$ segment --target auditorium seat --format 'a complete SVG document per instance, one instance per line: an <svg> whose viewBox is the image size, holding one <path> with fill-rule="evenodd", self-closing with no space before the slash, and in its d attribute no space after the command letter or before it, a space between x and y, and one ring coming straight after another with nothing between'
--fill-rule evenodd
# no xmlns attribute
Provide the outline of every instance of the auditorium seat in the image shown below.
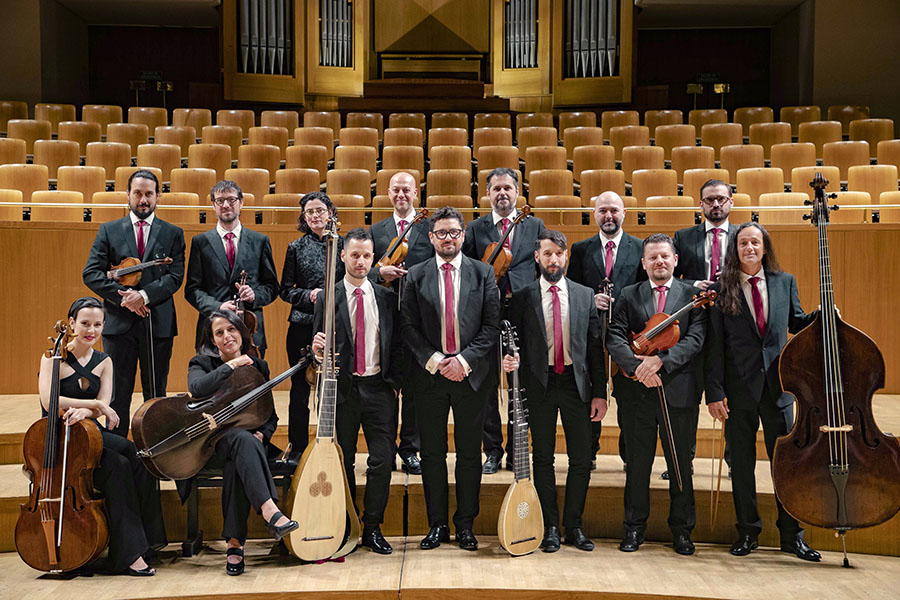
<svg viewBox="0 0 900 600"><path fill-rule="evenodd" d="M594 169L615 169L615 152L612 146L599 145L588 145L576 147L573 152L573 171L574 179L577 183L581 181L581 172Z"/></svg>
<svg viewBox="0 0 900 600"><path fill-rule="evenodd" d="M126 192L122 191L115 191L113 192L96 192L92 199L92 205L103 204L111 204L124 205L120 207L105 207L91 206L91 223L102 223L118 219L128 214L128 196Z"/></svg>
<svg viewBox="0 0 900 600"><path fill-rule="evenodd" d="M248 136L248 145L269 145L276 146L279 150L279 161L284 160L288 141L289 132L294 130L278 126L260 126L250 128Z"/></svg>
<svg viewBox="0 0 900 600"><path fill-rule="evenodd" d="M118 142L128 144L131 150L131 157L136 158L139 145L149 143L149 129L147 125L142 123L110 123L107 128L106 142Z"/></svg>
<svg viewBox="0 0 900 600"><path fill-rule="evenodd" d="M51 126L51 131L54 135L58 133L58 126L60 122L67 121L76 121L76 107L71 104L63 104L37 103L34 108L34 120L44 120L50 122Z"/></svg>
<svg viewBox="0 0 900 600"><path fill-rule="evenodd" d="M212 125L212 119L211 110L203 108L178 108L173 110L172 117L172 125L178 127L193 127L197 135L202 132L203 127Z"/></svg>
<svg viewBox="0 0 900 600"><path fill-rule="evenodd" d="M115 180L116 169L121 166L131 166L131 149L128 144L115 142L92 142L87 144L85 163L88 166L96 166L103 167L106 173L106 178L107 182L111 182Z"/></svg>
<svg viewBox="0 0 900 600"><path fill-rule="evenodd" d="M428 133L427 143L428 151L428 157L431 158L432 154L432 148L436 146L468 146L468 134L466 129L460 128L432 128Z"/></svg>
<svg viewBox="0 0 900 600"><path fill-rule="evenodd" d="M467 195L471 197L472 192L471 185L471 171L462 169L450 169L444 170L436 169L432 169L427 173L426 186L427 196L440 196L449 195L458 196ZM426 202L426 206L430 205L430 202Z"/></svg>
<svg viewBox="0 0 900 600"><path fill-rule="evenodd" d="M771 158L770 163L771 167L780 168L788 178L784 183L789 183L789 176L793 169L797 167L816 166L815 146L811 143L786 143L773 145L771 149Z"/></svg>
<svg viewBox="0 0 900 600"><path fill-rule="evenodd" d="M0 221L12 221L17 222L23 220L23 207L13 206L4 206L0 205ZM23 194L20 190L4 189L0 188L0 202L22 202Z"/></svg>
<svg viewBox="0 0 900 600"><path fill-rule="evenodd" d="M508 113L478 113L474 116L473 129L486 128L500 128L511 129L511 115Z"/></svg>
<svg viewBox="0 0 900 600"><path fill-rule="evenodd" d="M368 170L362 169L331 169L326 176L326 191L329 196L336 194L355 194L367 199L371 198L371 180Z"/></svg>
<svg viewBox="0 0 900 600"><path fill-rule="evenodd" d="M0 133L6 133L8 121L14 119L28 119L28 106L26 102L18 101L0 100Z"/></svg>
<svg viewBox="0 0 900 600"><path fill-rule="evenodd" d="M160 168L152 166L143 166L145 165L135 166L127 165L116 168L114 179L114 191L128 192L128 180L135 171L142 170L146 170L152 172L161 183L162 181L162 173ZM162 192L162 188L160 188L159 192Z"/></svg>
<svg viewBox="0 0 900 600"><path fill-rule="evenodd" d="M199 217L200 211L195 209L183 209L165 208L166 205L174 205L201 206L200 198L197 193L187 192L171 192L159 194L157 213L163 220L177 224L199 224Z"/></svg>
<svg viewBox="0 0 900 600"><path fill-rule="evenodd" d="M249 137L249 129L256 125L255 118L255 114L253 110L222 109L217 111L215 126L233 126L241 128L241 138L245 140Z"/></svg>
<svg viewBox="0 0 900 600"><path fill-rule="evenodd" d="M574 156L574 150L581 146L603 146L603 129L593 126L570 126L562 133L563 139L563 145L566 151L567 160L573 160Z"/></svg>
<svg viewBox="0 0 900 600"><path fill-rule="evenodd" d="M837 121L811 121L798 124L798 139L800 143L808 142L813 143L816 148L816 158L823 159L823 148L826 143L833 142L839 142L842 138L841 124Z"/></svg>
<svg viewBox="0 0 900 600"><path fill-rule="evenodd" d="M831 223L861 224L867 221L867 215L872 212L870 210L851 208L855 205L867 205L872 203L869 194L866 192L852 191L854 192L837 192L837 198L828 201L829 203L839 206L839 210L830 212L829 218ZM886 212L892 210L886 208ZM882 219L881 222L889 222Z"/></svg>
<svg viewBox="0 0 900 600"><path fill-rule="evenodd" d="M174 169L170 174L171 180L170 188L171 192L189 192L197 194L201 205L211 205L210 194L211 190L218 180L217 174L215 170L208 168L192 168Z"/></svg>
<svg viewBox="0 0 900 600"><path fill-rule="evenodd" d="M659 169L641 169L633 172L632 177L632 196L636 198L639 206L643 206L647 197L654 196L677 196L678 189L677 184L677 177L675 172L671 170Z"/></svg>
<svg viewBox="0 0 900 600"><path fill-rule="evenodd" d="M116 105L107 105L90 104L82 106L82 121L98 123L101 127L101 135L106 137L108 125L112 123L119 123L123 122L123 112L121 107Z"/></svg>
<svg viewBox="0 0 900 600"><path fill-rule="evenodd" d="M765 193L769 193L784 192L784 175L780 168L774 167L772 168L749 168L739 170L737 174L737 191L748 194L751 199L751 204L757 204L760 196Z"/></svg>
<svg viewBox="0 0 900 600"><path fill-rule="evenodd" d="M759 123L772 123L774 120L774 110L770 107L741 107L735 109L733 115L733 122L742 125L742 136L746 138L750 136L750 126Z"/></svg>
<svg viewBox="0 0 900 600"><path fill-rule="evenodd" d="M373 148L377 156L380 146L379 134L376 128L368 127L344 127L339 134L339 146L365 146Z"/></svg>
<svg viewBox="0 0 900 600"><path fill-rule="evenodd" d="M49 169L44 165L28 164L7 164L0 166L0 189L12 189L21 191L23 195L22 201L27 203L31 201L32 192L48 190Z"/></svg>
<svg viewBox="0 0 900 600"><path fill-rule="evenodd" d="M391 146L415 146L424 147L424 130L413 127L390 127L384 131L383 145L385 148Z"/></svg>
<svg viewBox="0 0 900 600"><path fill-rule="evenodd" d="M696 147L697 132L694 126L689 124L658 125L655 132L655 146L661 147L664 151L664 160L672 160L672 150L676 147Z"/></svg>
<svg viewBox="0 0 900 600"><path fill-rule="evenodd" d="M592 206L593 198L606 191L613 191L623 198L625 195L625 183L624 174L621 170L611 169L590 169L581 172L581 197L583 206Z"/></svg>
<svg viewBox="0 0 900 600"><path fill-rule="evenodd" d="M232 163L232 151L231 147L225 144L203 143L191 145L188 150L188 168L204 168L214 170L216 174L216 180L220 180L224 178L225 171L231 167Z"/></svg>
<svg viewBox="0 0 900 600"><path fill-rule="evenodd" d="M458 209L473 209L473 202L471 196L463 195L437 195L428 197L426 207L432 212L441 207L448 206ZM464 217L467 221L473 218L472 213L464 213Z"/></svg>
<svg viewBox="0 0 900 600"><path fill-rule="evenodd" d="M737 171L743 168L764 167L764 154L762 146L753 144L747 145L739 144L737 145L730 145L722 147L720 151L720 164L721 168L727 170L730 175L727 181L731 184L735 184Z"/></svg>
<svg viewBox="0 0 900 600"><path fill-rule="evenodd" d="M7 164L26 164L26 144L24 140L12 138L0 138L0 165Z"/></svg>
<svg viewBox="0 0 900 600"><path fill-rule="evenodd" d="M644 114L644 125L648 127L651 139L655 139L656 135L656 128L660 126L673 125L679 125L683 124L683 114L681 110L669 109L661 110L647 110Z"/></svg>
<svg viewBox="0 0 900 600"><path fill-rule="evenodd" d="M568 209L582 208L581 199L573 195L541 195L530 199L530 205L535 208L545 209L554 208L570 208ZM543 220L546 225L552 228L557 225L567 225L580 226L582 223L582 217L583 211L564 211L560 210L551 212L537 211L534 214Z"/></svg>
<svg viewBox="0 0 900 600"><path fill-rule="evenodd" d="M140 123L146 125L149 133L155 131L156 126L168 126L168 115L165 108L153 107L130 107L128 110L128 123Z"/></svg>
<svg viewBox="0 0 900 600"><path fill-rule="evenodd" d="M692 196L649 196L645 201L645 208L669 208L680 207L685 210L654 210L646 211L645 224L649 226L668 227L682 227L694 225L695 219L695 213L699 210Z"/></svg>
<svg viewBox="0 0 900 600"><path fill-rule="evenodd" d="M749 130L749 143L763 146L765 160L771 159L771 147L776 144L791 143L791 131L789 123L781 122L776 122L772 123L755 123L750 125Z"/></svg>
<svg viewBox="0 0 900 600"><path fill-rule="evenodd" d="M473 156L480 161L480 148L487 146L506 146L513 147L512 132L510 128L490 127L485 127L481 128L477 128L473 130Z"/></svg>
<svg viewBox="0 0 900 600"><path fill-rule="evenodd" d="M326 161L332 160L334 156L334 140L332 138L332 130L327 127L317 127L305 126L294 130L294 147L303 146L322 146L326 151Z"/></svg>
<svg viewBox="0 0 900 600"><path fill-rule="evenodd" d="M334 169L364 169L370 172L370 182L374 182L377 170L377 153L376 149L370 146L338 146L335 150L335 156Z"/></svg>
<svg viewBox="0 0 900 600"><path fill-rule="evenodd" d="M328 194L337 210L342 229L349 230L356 227L361 227L365 226L365 211L359 210L345 210L348 209L359 209L368 206L370 197L356 194Z"/></svg>
<svg viewBox="0 0 900 600"><path fill-rule="evenodd" d="M326 179L326 174L328 170L328 148L318 145L295 145L288 148L286 154L285 169L300 168L312 168L318 170L320 174L320 183L324 183Z"/></svg>
<svg viewBox="0 0 900 600"><path fill-rule="evenodd" d="M413 177L416 188L421 190L421 175L417 170L403 169L380 169L376 175L376 196L388 196L390 181L394 174L401 171L407 173ZM419 207L420 192L413 203L413 207ZM387 206L392 206L389 202Z"/></svg>
<svg viewBox="0 0 900 600"><path fill-rule="evenodd" d="M615 150L615 157L617 161L621 161L622 157L622 150L628 146L650 146L649 128L645 126L630 125L626 126L615 126L610 129L608 133L610 144ZM604 127L604 132L608 131Z"/></svg>
<svg viewBox="0 0 900 600"><path fill-rule="evenodd" d="M701 188L706 181L713 180L728 181L729 173L726 169L708 168L694 168L683 171L683 186L682 184L683 195L698 199L702 197L701 192Z"/></svg>
<svg viewBox="0 0 900 600"><path fill-rule="evenodd" d="M217 125L213 126L204 126L201 131L201 136L202 144L227 145L231 150L231 160L237 160L238 156L238 150L242 143L242 131L240 127L236 126L230 126Z"/></svg>
<svg viewBox="0 0 900 600"><path fill-rule="evenodd" d="M722 146L735 145L743 144L743 139L742 127L736 123L716 123L703 125L700 129L701 145L713 147L716 161L720 160L720 154Z"/></svg>
<svg viewBox="0 0 900 600"><path fill-rule="evenodd" d="M529 187L528 198L536 198L540 196L574 196L574 190L573 173L566 169L540 169L531 171L531 178L529 181Z"/></svg>
<svg viewBox="0 0 900 600"><path fill-rule="evenodd" d="M672 149L671 169L675 172L679 183L684 183L684 175L686 171L693 169L715 169L715 156L713 148L706 146L678 146ZM722 179L727 180L727 176Z"/></svg>
<svg viewBox="0 0 900 600"><path fill-rule="evenodd" d="M663 169L665 165L664 162L664 152L662 148L654 146L628 146L623 149L621 165L624 173L626 182L632 182L632 174L635 170L644 169Z"/></svg>
<svg viewBox="0 0 900 600"><path fill-rule="evenodd" d="M424 164L424 152L423 148L420 144L419 146L385 146L383 150L382 165L383 169L414 169L421 173L425 173ZM385 136L387 138L387 129Z"/></svg>
<svg viewBox="0 0 900 600"><path fill-rule="evenodd" d="M143 144L138 147L137 160L137 164L159 168L161 172L160 183L166 183L170 181L170 174L173 169L179 169L181 166L181 149L179 145L155 143L153 144Z"/></svg>
<svg viewBox="0 0 900 600"><path fill-rule="evenodd" d="M31 202L32 202L30 220L34 222L84 222L85 208L78 206L69 208L61 207L41 206L41 204L50 203L82 204L84 200L82 193L77 191L59 191L37 190L32 193Z"/></svg>
<svg viewBox="0 0 900 600"><path fill-rule="evenodd" d="M738 193L734 192L732 196L733 204L729 217L729 222L736 225L752 221L752 212L749 208L751 205L749 194Z"/></svg>
<svg viewBox="0 0 900 600"><path fill-rule="evenodd" d="M527 127L544 127L555 128L553 118L553 114L548 112L534 112L530 113L520 113L516 114L515 123L515 129L516 139L518 139L520 129Z"/></svg>
<svg viewBox="0 0 900 600"><path fill-rule="evenodd" d="M789 106L787 107L782 107L780 111L780 121L789 123L791 127L791 133L792 137L798 137L799 133L799 124L805 122L821 120L821 110L819 106Z"/></svg>
<svg viewBox="0 0 900 600"><path fill-rule="evenodd" d="M299 208L300 202L304 194L300 193L277 193L265 195L261 206L265 207L280 206L297 206L298 210L281 210L277 211L273 210L267 211L263 210L263 223L268 224L285 224L296 225L299 220L301 212ZM316 183L316 190L318 190L318 183Z"/></svg>
<svg viewBox="0 0 900 600"><path fill-rule="evenodd" d="M878 142L877 151L877 164L884 165L893 165L900 169L900 139L894 139L892 140L885 140Z"/></svg>
<svg viewBox="0 0 900 600"><path fill-rule="evenodd" d="M892 119L863 119L850 122L849 134L850 140L866 140L869 144L869 149L874 159L878 143L881 141L894 139L894 123Z"/></svg>
<svg viewBox="0 0 900 600"><path fill-rule="evenodd" d="M468 136L468 114L461 112L440 112L431 114L431 129L463 129ZM466 145L468 141L468 137L465 143L460 145Z"/></svg>
<svg viewBox="0 0 900 600"><path fill-rule="evenodd" d="M530 175L532 171L540 169L567 169L566 152L565 148L558 146L533 146L528 148L525 153L525 180L530 182Z"/></svg>
<svg viewBox="0 0 900 600"><path fill-rule="evenodd" d="M390 113L388 119L388 128L415 128L422 131L423 137L426 130L426 121L424 113Z"/></svg>
<svg viewBox="0 0 900 600"><path fill-rule="evenodd" d="M607 140L610 139L611 131L611 127L626 126L639 126L639 112L632 110L610 110L601 112L601 126L605 135Z"/></svg>
<svg viewBox="0 0 900 600"><path fill-rule="evenodd" d="M387 195L375 195L372 200L371 223L375 223L392 215L393 209L390 199ZM378 261L381 257L375 257L374 262ZM380 210L373 210L377 208Z"/></svg>
<svg viewBox="0 0 900 600"><path fill-rule="evenodd" d="M227 170L225 174L225 179L236 182L244 194L253 194L253 200L257 199L261 202L265 195L269 193L270 187L270 176L267 170L259 168L233 168ZM244 205L254 205L245 198Z"/></svg>
<svg viewBox="0 0 900 600"><path fill-rule="evenodd" d="M380 113L355 113L348 113L346 117L346 127L351 128L367 127L376 129L379 141L383 139L384 123L383 115Z"/></svg>
<svg viewBox="0 0 900 600"><path fill-rule="evenodd" d="M597 127L597 116L595 112L581 111L576 111L572 112L559 112L559 122L558 131L561 139L564 139L566 129L580 127Z"/></svg>
<svg viewBox="0 0 900 600"><path fill-rule="evenodd" d="M299 112L291 110L266 110L261 112L260 121L260 126L267 127L280 127L285 129L288 135L292 135L295 129L299 127Z"/></svg>
<svg viewBox="0 0 900 600"><path fill-rule="evenodd" d="M238 169L261 169L267 171L269 184L274 183L276 174L280 167L280 150L277 146L262 144L249 144L240 146L238 156ZM261 199L265 194L255 194L257 198Z"/></svg>
<svg viewBox="0 0 900 600"><path fill-rule="evenodd" d="M196 143L196 130L191 126L171 126L158 126L154 131L154 144L171 144L179 146L181 159L187 158L190 146Z"/></svg>
<svg viewBox="0 0 900 600"><path fill-rule="evenodd" d="M892 165L851 166L848 171L848 191L857 191L868 192L871 199L878 198L880 203L885 203L880 199L883 192L898 192L898 168Z"/></svg>
<svg viewBox="0 0 900 600"><path fill-rule="evenodd" d="M76 166L80 164L80 147L77 142L62 140L36 140L34 144L34 154L33 163L45 165L48 167L50 181L57 179L57 171L60 166Z"/></svg>
<svg viewBox="0 0 900 600"><path fill-rule="evenodd" d="M814 190L809 185L814 179L816 173L822 173L823 177L829 182L825 189L826 193L840 192L840 173L838 168L833 166L807 166L793 168L790 175L791 191L795 193L803 193L807 195L810 200L814 199Z"/></svg>
<svg viewBox="0 0 900 600"><path fill-rule="evenodd" d="M884 223L900 223L900 209L894 208L879 209L879 222ZM879 197L879 204L891 204L900 205L900 191L887 191L881 193Z"/></svg>
<svg viewBox="0 0 900 600"><path fill-rule="evenodd" d="M38 140L48 140L52 139L51 125L49 121L28 119L11 119L7 125L7 137L24 140L26 144L26 154L33 155L34 142Z"/></svg>
<svg viewBox="0 0 900 600"><path fill-rule="evenodd" d="M783 206L799 206L798 210L759 210L759 223L764 225L777 224L800 224L804 223L803 215L809 213L809 209L803 204L809 199L806 193L786 192L776 192L774 193L762 193L757 202L760 207Z"/></svg>
<svg viewBox="0 0 900 600"><path fill-rule="evenodd" d="M870 164L870 153L867 142L861 141L837 141L824 144L823 151L823 164L838 167L840 174L840 180L846 183L848 176L848 170L850 166L865 165ZM878 160L880 165L882 160Z"/></svg>
<svg viewBox="0 0 900 600"><path fill-rule="evenodd" d="M472 161L471 150L468 146L446 145L438 145L431 148L430 153L430 168L435 169L467 169L471 171L472 167Z"/></svg>
<svg viewBox="0 0 900 600"><path fill-rule="evenodd" d="M303 195L320 190L320 177L319 173L316 169L302 168L297 168L293 169L282 169L277 172L275 180L275 194L299 194Z"/></svg>
<svg viewBox="0 0 900 600"><path fill-rule="evenodd" d="M727 111L723 109L696 109L689 111L688 123L694 126L697 132L701 132L704 125L711 124L723 124L728 122Z"/></svg>
<svg viewBox="0 0 900 600"><path fill-rule="evenodd" d="M86 148L88 143L101 140L101 129L99 123L94 123L82 121L64 121L59 123L58 132L58 140L76 141L79 145L79 152L82 157L86 155Z"/></svg>
<svg viewBox="0 0 900 600"><path fill-rule="evenodd" d="M851 121L856 120L869 118L870 111L868 106L854 105L833 105L828 107L827 112L827 119L841 122L843 135L849 135L849 125Z"/></svg>

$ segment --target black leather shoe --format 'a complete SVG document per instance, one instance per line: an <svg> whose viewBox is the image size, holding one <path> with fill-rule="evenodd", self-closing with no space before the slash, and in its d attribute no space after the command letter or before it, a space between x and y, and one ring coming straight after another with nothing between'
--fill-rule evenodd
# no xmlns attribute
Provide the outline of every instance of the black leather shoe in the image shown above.
<svg viewBox="0 0 900 600"><path fill-rule="evenodd" d="M544 553L550 553L557 552L560 548L561 543L560 540L560 532L557 526L551 525L546 528L542 541L540 545Z"/></svg>
<svg viewBox="0 0 900 600"><path fill-rule="evenodd" d="M673 543L673 545L675 552L681 555L692 555L695 551L695 547L688 534L682 533L677 535Z"/></svg>
<svg viewBox="0 0 900 600"><path fill-rule="evenodd" d="M735 556L745 556L758 547L758 540L756 537L749 534L741 534L736 542L730 547L730 553Z"/></svg>
<svg viewBox="0 0 900 600"><path fill-rule="evenodd" d="M426 536L422 540L420 543L420 548L424 550L433 549L439 547L442 542L450 542L450 536L449 527L446 525L437 525L432 527Z"/></svg>
<svg viewBox="0 0 900 600"><path fill-rule="evenodd" d="M460 548L466 550L473 551L477 550L478 544L476 537L471 529L458 530L456 534L456 540Z"/></svg>
<svg viewBox="0 0 900 600"><path fill-rule="evenodd" d="M364 531L361 541L361 545L369 548L377 554L388 555L392 553L392 546L387 542L382 533L379 526L375 526L374 528Z"/></svg>
<svg viewBox="0 0 900 600"><path fill-rule="evenodd" d="M573 545L580 550L587 551L592 551L594 548L594 544L590 539L586 537L581 528L575 527L577 528L566 529L566 543Z"/></svg>
<svg viewBox="0 0 900 600"><path fill-rule="evenodd" d="M411 454L402 458L401 469L406 472L413 475L421 475L422 472L420 460L416 454Z"/></svg>
<svg viewBox="0 0 900 600"><path fill-rule="evenodd" d="M234 555L241 557L241 560L237 563L226 562L226 573L231 576L236 576L241 575L244 571L245 564L244 559L244 553L242 548L229 547L226 551L226 557Z"/></svg>
<svg viewBox="0 0 900 600"><path fill-rule="evenodd" d="M497 473L500 467L501 458L500 456L488 455L484 463L483 462L482 473L485 474L493 474Z"/></svg>
<svg viewBox="0 0 900 600"><path fill-rule="evenodd" d="M804 539L798 537L788 542L781 542L781 551L787 553L793 554L803 560L818 562L820 561L821 557L820 553L814 550L807 545Z"/></svg>
<svg viewBox="0 0 900 600"><path fill-rule="evenodd" d="M619 546L620 551L627 552L633 552L637 551L644 540L644 536L636 530L627 530Z"/></svg>
<svg viewBox="0 0 900 600"><path fill-rule="evenodd" d="M299 524L295 520L290 520L282 526L276 526L275 523L285 515L278 510L267 523L266 521L266 528L273 536L276 541L281 540L286 535L299 528Z"/></svg>

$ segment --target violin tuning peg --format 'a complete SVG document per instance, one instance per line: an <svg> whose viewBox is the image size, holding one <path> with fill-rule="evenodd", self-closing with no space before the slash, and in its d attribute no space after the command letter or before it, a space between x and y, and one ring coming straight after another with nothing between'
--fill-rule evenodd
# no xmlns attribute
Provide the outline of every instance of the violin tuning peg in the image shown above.
<svg viewBox="0 0 900 600"><path fill-rule="evenodd" d="M829 208L833 211L836 211L840 209L839 205L833 205Z"/></svg>
<svg viewBox="0 0 900 600"><path fill-rule="evenodd" d="M812 218L811 215L805 214L803 215L802 216L803 220L809 220Z"/></svg>
<svg viewBox="0 0 900 600"><path fill-rule="evenodd" d="M812 201L808 199L806 200L804 200L804 205L808 206L812 205Z"/></svg>

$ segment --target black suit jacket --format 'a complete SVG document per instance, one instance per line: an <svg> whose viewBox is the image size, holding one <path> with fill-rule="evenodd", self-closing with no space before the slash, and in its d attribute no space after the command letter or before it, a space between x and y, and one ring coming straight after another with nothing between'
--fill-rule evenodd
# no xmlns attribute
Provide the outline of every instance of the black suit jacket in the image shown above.
<svg viewBox="0 0 900 600"><path fill-rule="evenodd" d="M575 379L581 399L587 403L594 397L605 397L605 374L600 321L593 304L593 291L567 278L569 309L570 352ZM521 340L520 357L520 371L525 389L534 389L537 384L546 391L550 368L548 357L548 343L542 304L540 280L537 280L512 296L509 312L510 321L517 329Z"/></svg>
<svg viewBox="0 0 900 600"><path fill-rule="evenodd" d="M199 344L204 321L224 302L233 299L237 289L235 285L240 279L241 270L247 270L247 281L256 295L251 307L257 318L257 329L253 342L261 349L267 348L262 307L271 303L277 296L279 287L269 237L242 226L234 267L230 268L221 239L216 228L192 237L185 289L185 297L199 312L197 326L195 346Z"/></svg>
<svg viewBox="0 0 900 600"><path fill-rule="evenodd" d="M693 285L697 281L707 280L709 267L705 257L705 246L707 234L705 222L697 225L676 231L674 238L675 245L678 256L678 265L676 265L674 275L685 280ZM729 223L728 236L734 235L739 227Z"/></svg>
<svg viewBox="0 0 900 600"><path fill-rule="evenodd" d="M153 221L146 244L143 261L171 257L173 264L151 267L143 270L139 283L133 287L147 294L151 312L154 337L174 337L177 333L176 311L172 297L184 280L185 241L182 229L162 220L157 216ZM139 317L129 310L120 306L121 298L118 292L128 289L113 280L107 278L107 271L125 258L138 256L134 228L129 215L120 219L104 223L100 226L82 274L85 285L104 300L106 312L105 335L113 335L127 332Z"/></svg>
<svg viewBox="0 0 900 600"><path fill-rule="evenodd" d="M664 385L668 403L675 407L685 408L699 404L702 391L702 386L696 370L696 359L703 349L708 319L707 311L703 309L693 309L679 323L680 335L679 340L671 349L658 353L663 365L659 373ZM645 327L646 323L656 311L650 282L640 282L624 289L613 310L612 320L607 335L607 349L612 359L626 375L632 375L641 362L634 354L629 344L628 333L640 333ZM674 278L666 299L665 312L670 315L690 302L696 290L689 284Z"/></svg>
<svg viewBox="0 0 900 600"><path fill-rule="evenodd" d="M372 285L379 316L379 360L382 377L396 390L400 389L399 364L402 347L400 342L398 301L394 292L379 285ZM353 337L344 281L340 280L335 287L335 350L338 354L338 403L342 402L349 392L355 363L355 341ZM324 302L317 302L315 306L313 332L324 331Z"/></svg>
<svg viewBox="0 0 900 600"><path fill-rule="evenodd" d="M522 289L535 280L537 275L536 264L534 257L535 243L539 234L545 230L544 222L539 218L529 217L516 226L512 236L512 242L510 250L512 254L512 260L506 276L514 293ZM489 245L500 240L499 230L494 224L491 212L471 222L467 226L462 252L468 257L480 261Z"/></svg>
<svg viewBox="0 0 900 600"><path fill-rule="evenodd" d="M493 269L480 261L463 256L460 271L459 300L457 311L460 345L459 354L465 359L472 370L467 379L472 389L477 391L493 373L496 362L493 358L499 338L500 300ZM401 334L411 356L411 380L414 384L430 385L432 380L425 369L428 360L436 352L442 352L441 333L442 314L436 258L413 266L407 276L407 283L401 303Z"/></svg>
<svg viewBox="0 0 900 600"><path fill-rule="evenodd" d="M605 257L606 253L603 241L598 234L572 245L570 261L567 273L572 280L591 289L593 293L597 293L602 282L606 277ZM613 284L612 297L617 300L626 287L646 279L646 273L641 264L642 250L642 240L623 232L610 280Z"/></svg>
<svg viewBox="0 0 900 600"><path fill-rule="evenodd" d="M735 315L725 313L715 306L711 310L706 356L706 402L717 402L727 397L731 408L755 408L762 398L764 389L773 395L777 406L783 407L793 403L793 396L782 390L778 368L780 354L787 341L788 332L795 334L816 319L818 311L806 315L801 306L795 279L791 274L765 271L768 300L768 318L764 337L760 336L753 312L740 291L741 302L740 313Z"/></svg>
<svg viewBox="0 0 900 600"><path fill-rule="evenodd" d="M428 235L429 231L429 221L425 220L413 226L407 236L408 253L404 262L407 269L434 256L435 252ZM391 242L398 235L393 215L374 224L370 228L370 232L373 238L374 248L374 258L376 262L385 254ZM377 268L373 268L369 275L375 281L380 281Z"/></svg>

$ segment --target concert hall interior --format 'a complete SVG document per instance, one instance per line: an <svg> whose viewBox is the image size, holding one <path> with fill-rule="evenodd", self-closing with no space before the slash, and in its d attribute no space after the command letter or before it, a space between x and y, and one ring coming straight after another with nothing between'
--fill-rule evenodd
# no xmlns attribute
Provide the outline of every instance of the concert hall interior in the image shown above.
<svg viewBox="0 0 900 600"><path fill-rule="evenodd" d="M900 294L900 2L885 0L30 0L0 4L0 410L0 596L92 598L547 598L895 598L900 549L900 435L900 322L890 305ZM55 574L77 541L53 532L79 514L77 483L58 493L70 431L63 419L41 419L54 402L96 436L96 472L77 473L86 495L105 499L110 542L102 555ZM653 313L680 311L672 341L642 355L635 344L654 340ZM513 369L524 381L524 412L516 413L509 389ZM37 539L48 568L32 568L21 545ZM506 321L516 329L521 359L504 358ZM325 357L304 379L307 349ZM27 434L36 421L48 423L46 437ZM109 462L130 461L124 482ZM328 521L336 535L314 533ZM41 525L28 538L23 522Z"/></svg>

